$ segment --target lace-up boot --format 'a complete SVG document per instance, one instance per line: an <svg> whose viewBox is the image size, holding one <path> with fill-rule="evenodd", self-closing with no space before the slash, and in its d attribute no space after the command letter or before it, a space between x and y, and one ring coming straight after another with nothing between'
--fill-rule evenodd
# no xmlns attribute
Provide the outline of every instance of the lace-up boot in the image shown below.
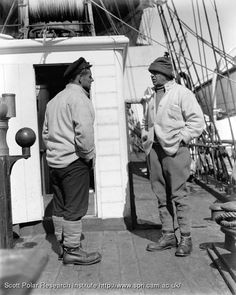
<svg viewBox="0 0 236 295"><path fill-rule="evenodd" d="M66 264L85 265L89 265L97 263L101 261L101 254L98 252L93 252L89 253L85 251L80 247L76 247L78 248L64 248L63 263Z"/></svg>
<svg viewBox="0 0 236 295"><path fill-rule="evenodd" d="M181 239L175 254L177 256L182 257L190 255L192 251L192 241L191 236L185 236L181 235Z"/></svg>
<svg viewBox="0 0 236 295"><path fill-rule="evenodd" d="M83 250L81 246L82 224L81 220L73 221L64 220L63 223L63 238L64 236L63 243L64 252L63 255L63 264L67 264L90 265L101 261L101 254L98 252L91 252L89 253Z"/></svg>
<svg viewBox="0 0 236 295"><path fill-rule="evenodd" d="M177 247L177 241L176 237L174 233L163 233L162 235L157 242L155 242L148 244L146 250L149 251L159 251L169 249L175 247Z"/></svg>

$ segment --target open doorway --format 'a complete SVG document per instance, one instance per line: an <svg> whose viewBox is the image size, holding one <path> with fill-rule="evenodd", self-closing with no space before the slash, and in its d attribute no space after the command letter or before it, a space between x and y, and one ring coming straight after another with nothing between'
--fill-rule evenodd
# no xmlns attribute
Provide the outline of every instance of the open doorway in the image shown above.
<svg viewBox="0 0 236 295"><path fill-rule="evenodd" d="M42 131L45 113L47 103L59 92L65 88L65 82L63 78L63 74L65 70L69 64L49 64L45 65L35 65L34 68L35 69L36 85L37 112L38 120L39 147L40 153L40 163L42 186L42 192L44 199L44 204L46 208L52 199L53 193L49 175L49 169L46 160L46 149L42 139ZM91 170L90 181L89 206L87 216L95 216L97 211L95 207L96 206L95 197L96 199L95 190L95 186L94 175L93 170Z"/></svg>

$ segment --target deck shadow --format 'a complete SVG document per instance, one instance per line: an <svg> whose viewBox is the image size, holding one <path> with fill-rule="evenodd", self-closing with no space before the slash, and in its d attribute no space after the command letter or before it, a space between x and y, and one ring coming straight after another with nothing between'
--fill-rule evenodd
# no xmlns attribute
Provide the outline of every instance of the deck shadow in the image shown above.
<svg viewBox="0 0 236 295"><path fill-rule="evenodd" d="M141 238L147 239L148 240L152 242L157 242L160 237L162 233L161 229L159 228L154 228L156 227L146 229L144 228L140 228L138 227L132 230L129 230L131 233Z"/></svg>
<svg viewBox="0 0 236 295"><path fill-rule="evenodd" d="M213 244L218 247L224 249L224 243L218 242L205 242L200 244L199 243L199 248L202 250L207 250L208 248L212 249L213 248Z"/></svg>

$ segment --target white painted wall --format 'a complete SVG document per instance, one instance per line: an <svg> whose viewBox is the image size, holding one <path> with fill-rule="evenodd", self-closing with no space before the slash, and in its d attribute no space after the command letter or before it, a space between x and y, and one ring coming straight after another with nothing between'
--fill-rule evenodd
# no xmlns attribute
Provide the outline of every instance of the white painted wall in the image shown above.
<svg viewBox="0 0 236 295"><path fill-rule="evenodd" d="M142 97L145 90L148 86L153 86L148 69L149 65L157 58L164 55L165 50L160 46L156 45L154 46L142 46L130 47L127 55L127 59L125 73L125 98L129 100L135 98Z"/></svg>
<svg viewBox="0 0 236 295"><path fill-rule="evenodd" d="M95 172L96 182L97 216L102 218L121 217L129 215L129 203L127 139L125 115L123 75L128 39L122 36L114 36L112 37L84 37L65 39L41 40L0 40L0 94L8 92L16 94L16 117L10 120L8 135L7 139L11 154L21 154L21 149L14 141L15 133L22 127L31 127L37 135L37 115L36 104L35 75L33 65L45 64L70 63L82 56L88 60L93 66L92 70L95 82L92 87L92 99L96 110L95 139L97 150L97 162ZM18 161L13 168L11 180L13 219L13 223L29 222L35 220L41 220L43 215L43 208L41 187L38 140L32 148L32 155L30 159Z"/></svg>
<svg viewBox="0 0 236 295"><path fill-rule="evenodd" d="M160 46L157 45L153 46L142 46L130 47L127 55L127 59L125 71L125 89L124 96L126 101L134 100L142 97L147 87L151 87L153 86L148 69L149 66L156 58L164 55L164 49ZM138 104L131 105L134 112L138 121L142 122L143 114L143 107Z"/></svg>
<svg viewBox="0 0 236 295"><path fill-rule="evenodd" d="M3 93L16 93L16 117L9 120L9 128L7 136L7 140L9 147L9 151L10 155L22 154L21 147L16 144L15 139L15 135L18 130L23 127L31 127L36 133L37 127L37 115L35 95L35 88L34 71L32 65L19 63L23 60L19 59L17 64L7 63L2 55L0 57L0 82L0 95ZM23 159L19 160L14 164L11 175L11 190L12 200L13 222L15 223L38 220L42 219L42 206L40 169L39 160L38 140L31 148L31 157L26 160Z"/></svg>

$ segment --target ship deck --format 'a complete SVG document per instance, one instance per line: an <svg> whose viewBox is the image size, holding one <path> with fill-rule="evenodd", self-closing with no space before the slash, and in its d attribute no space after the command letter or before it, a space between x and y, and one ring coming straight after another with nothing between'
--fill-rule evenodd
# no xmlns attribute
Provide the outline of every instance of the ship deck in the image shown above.
<svg viewBox="0 0 236 295"><path fill-rule="evenodd" d="M88 266L72 265L65 266L58 260L55 251L55 240L54 235L41 232L21 237L15 245L15 249L29 249L37 254L43 252L48 256L48 260L36 282L32 287L30 295L51 294L173 294L179 294L183 295L196 294L227 295L233 293L227 285L227 281L224 280L217 267L207 250L213 244L219 249L224 251L224 235L217 224L211 220L211 213L208 207L217 199L195 183L189 183L193 210L192 221L193 252L191 256L182 258L175 256L175 248L159 252L149 252L145 250L147 243L157 240L161 233L159 217L157 211L157 202L151 191L150 184L147 178L142 175L144 168L140 166L138 170L133 174L135 201L138 225L136 229L132 230L102 227L95 230L85 227L84 236L82 243L84 249L90 251L99 250L103 256L100 263ZM236 256L227 251L223 254L232 262ZM236 273L234 266L231 271Z"/></svg>

